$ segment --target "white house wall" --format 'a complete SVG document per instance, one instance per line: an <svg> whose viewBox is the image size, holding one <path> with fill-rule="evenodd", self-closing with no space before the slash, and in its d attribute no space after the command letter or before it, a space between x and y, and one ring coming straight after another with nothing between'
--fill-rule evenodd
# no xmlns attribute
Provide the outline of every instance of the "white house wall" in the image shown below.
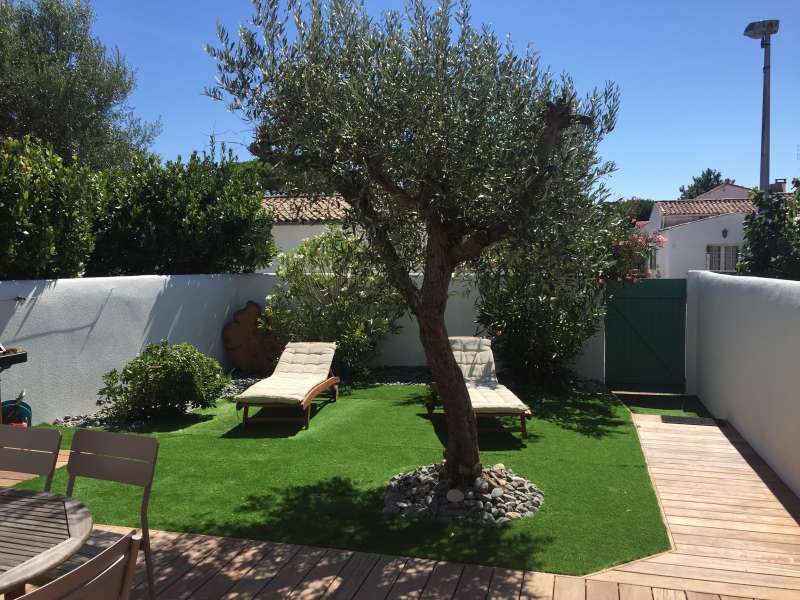
<svg viewBox="0 0 800 600"><path fill-rule="evenodd" d="M686 278L689 270L706 270L706 245L737 245L741 247L744 243L743 214L728 214L696 221L662 231L667 239L665 245L657 250L657 258L658 272L661 278ZM722 230L727 230L727 237L723 237Z"/></svg>
<svg viewBox="0 0 800 600"><path fill-rule="evenodd" d="M275 224L272 229L273 238L280 252L287 252L295 248L306 239L312 237L317 236L323 233L328 225L320 224L309 225L293 224ZM274 273L277 266L277 258L269 265L259 270L260 273Z"/></svg>
<svg viewBox="0 0 800 600"><path fill-rule="evenodd" d="M728 420L795 493L800 494L800 396L797 383L798 357L800 353L800 282L750 277L744 277L692 271L689 275L687 286L687 385L689 393L696 393L715 418Z"/></svg>

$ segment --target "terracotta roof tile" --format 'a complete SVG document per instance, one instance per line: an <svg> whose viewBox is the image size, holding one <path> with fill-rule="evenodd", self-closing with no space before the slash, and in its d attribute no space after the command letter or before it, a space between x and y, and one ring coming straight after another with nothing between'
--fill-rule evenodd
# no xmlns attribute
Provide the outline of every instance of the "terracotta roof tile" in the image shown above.
<svg viewBox="0 0 800 600"><path fill-rule="evenodd" d="M752 211L752 202L748 199L731 199L727 200L691 200L661 201L655 202L664 216L710 216L734 213L746 213Z"/></svg>
<svg viewBox="0 0 800 600"><path fill-rule="evenodd" d="M266 196L263 205L273 212L276 224L319 224L341 222L350 206L339 196Z"/></svg>

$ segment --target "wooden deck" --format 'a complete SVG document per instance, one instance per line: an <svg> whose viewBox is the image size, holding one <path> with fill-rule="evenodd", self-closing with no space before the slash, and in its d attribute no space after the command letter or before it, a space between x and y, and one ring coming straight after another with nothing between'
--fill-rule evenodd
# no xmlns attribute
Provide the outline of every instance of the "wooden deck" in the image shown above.
<svg viewBox="0 0 800 600"><path fill-rule="evenodd" d="M713 594L779 600L800 600L800 502L735 430L728 426L721 427L711 419L662 417L650 415L635 415L635 421L652 479L660 501L673 547L672 551L637 561L594 575L591 579L631 584L641 584Z"/></svg>
<svg viewBox="0 0 800 600"><path fill-rule="evenodd" d="M603 600L728 600L739 598L766 600L800 600L800 503L735 431L706 419L683 419L636 415L635 420L674 550L581 578L350 551L187 534L152 532L158 598L239 599L264 598L381 600L413 598L432 599ZM125 529L101 526L82 553L89 557ZM142 568L136 576L133 598L147 598ZM70 569L86 558L76 558L64 567Z"/></svg>

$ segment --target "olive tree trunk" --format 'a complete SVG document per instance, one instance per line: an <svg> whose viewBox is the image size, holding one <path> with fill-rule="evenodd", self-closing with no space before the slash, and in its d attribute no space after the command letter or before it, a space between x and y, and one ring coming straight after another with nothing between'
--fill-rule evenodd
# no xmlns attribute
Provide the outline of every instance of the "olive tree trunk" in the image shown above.
<svg viewBox="0 0 800 600"><path fill-rule="evenodd" d="M418 322L420 337L429 367L445 412L447 428L446 467L451 486L461 486L470 483L481 472L476 421L462 373L452 352L445 323L445 312L454 265L444 245L437 244L436 236L430 236L428 242L427 260L422 288L414 312Z"/></svg>

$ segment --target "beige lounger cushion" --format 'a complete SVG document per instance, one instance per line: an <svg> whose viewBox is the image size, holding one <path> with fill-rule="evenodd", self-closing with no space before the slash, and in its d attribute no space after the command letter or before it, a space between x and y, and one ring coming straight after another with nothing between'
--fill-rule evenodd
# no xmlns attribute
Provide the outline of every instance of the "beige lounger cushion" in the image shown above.
<svg viewBox="0 0 800 600"><path fill-rule="evenodd" d="M490 339L475 337L449 337L451 348L464 377L473 409L475 413L508 414L528 414L531 409L506 387L498 383Z"/></svg>
<svg viewBox="0 0 800 600"><path fill-rule="evenodd" d="M467 388L473 409L476 414L484 413L499 414L505 413L514 415L519 414L526 414L530 412L529 407L522 402L517 396L506 387L500 384L486 385L477 385L467 382Z"/></svg>
<svg viewBox="0 0 800 600"><path fill-rule="evenodd" d="M254 384L237 396L235 400L253 404L278 404L295 405L300 404L312 388L328 379L333 358L337 344L324 342L295 342L287 344L272 375Z"/></svg>

